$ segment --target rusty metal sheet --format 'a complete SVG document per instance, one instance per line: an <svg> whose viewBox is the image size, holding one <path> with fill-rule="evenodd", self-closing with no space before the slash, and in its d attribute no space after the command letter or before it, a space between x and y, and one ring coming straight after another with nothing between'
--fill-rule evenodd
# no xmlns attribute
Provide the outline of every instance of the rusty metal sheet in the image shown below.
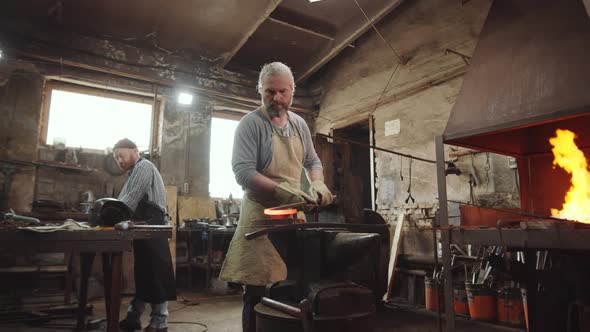
<svg viewBox="0 0 590 332"><path fill-rule="evenodd" d="M523 217L519 215L520 209L506 209L506 212L495 209L488 209L483 207L464 205L460 205L461 219L461 226L468 226L497 227L499 220L521 219Z"/></svg>

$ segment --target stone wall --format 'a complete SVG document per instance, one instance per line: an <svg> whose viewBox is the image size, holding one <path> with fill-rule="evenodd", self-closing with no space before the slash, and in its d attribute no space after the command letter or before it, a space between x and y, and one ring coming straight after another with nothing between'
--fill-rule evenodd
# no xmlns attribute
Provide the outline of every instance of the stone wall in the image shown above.
<svg viewBox="0 0 590 332"><path fill-rule="evenodd" d="M397 58L373 30L357 40L355 48L344 51L314 78L323 90L320 111L315 126L317 132L329 133L331 129L365 119L371 114L375 120L375 141L377 146L435 161L434 137L442 133L462 84L462 75L469 69L462 57L445 51L449 49L468 55L473 53L491 2L486 0L470 1L463 5L457 1L417 0L406 2L376 26L405 63L398 65ZM403 241L404 252L415 254L432 255L432 236L430 232L418 232L412 227L429 225L437 205L437 185L435 164L418 161L412 161L412 194L417 202L405 204L409 182L409 159L376 150L375 157L376 167L377 209L391 224L395 223L395 216L402 210L410 215ZM507 157L482 153L473 155L473 165L481 184L472 189L476 203L489 203L495 206L518 206L519 200L514 179L514 171L508 167ZM448 199L470 201L469 174L471 170L472 155L463 155L456 162L463 173L459 176L451 175L447 177ZM456 204L451 204L450 216L457 216L459 212ZM447 159L452 151L447 145ZM454 218L451 222L458 223L460 219ZM381 95L390 79L386 92Z"/></svg>
<svg viewBox="0 0 590 332"><path fill-rule="evenodd" d="M77 149L79 164L96 171L90 172L69 171L57 168L14 164L15 161L29 162L46 161L60 161L64 153L40 142L40 126L44 85L44 76L34 71L12 71L0 89L0 139L3 147L0 153L0 159L14 162L0 164L3 171L0 175L0 184L6 183L7 173L12 167L16 170L10 177L10 190L7 202L3 202L4 208L11 208L19 212L30 212L33 200L51 200L65 203L67 210L77 209L81 193L91 189L96 198L116 196L127 179L125 174L115 176L108 173L105 168L106 153ZM163 101L161 128L161 136L155 143L159 148L159 155L153 156L160 169L166 185L175 185L186 195L208 196L209 172L209 143L212 105L202 96L195 96L196 102L186 107L176 103L177 90L163 87L158 95ZM115 82L104 80L113 88L134 89L133 82ZM105 79L99 75L87 75L94 82Z"/></svg>
<svg viewBox="0 0 590 332"><path fill-rule="evenodd" d="M11 79L5 81L0 88L0 147L0 160L17 160L25 162L30 162L37 159L37 150L39 134L39 122L41 107L43 80L38 74L17 70L12 73ZM2 187L9 191L2 195L2 201L0 205L4 208L12 208L16 211L30 211L34 193L34 188L36 175L35 168L30 166L0 163Z"/></svg>

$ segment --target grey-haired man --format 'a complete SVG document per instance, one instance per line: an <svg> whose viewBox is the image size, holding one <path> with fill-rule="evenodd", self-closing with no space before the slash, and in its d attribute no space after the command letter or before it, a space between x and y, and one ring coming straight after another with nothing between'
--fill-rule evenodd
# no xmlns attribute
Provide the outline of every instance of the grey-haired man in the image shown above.
<svg viewBox="0 0 590 332"><path fill-rule="evenodd" d="M263 209L270 207L306 201L326 205L332 203L332 194L323 181L323 168L313 146L310 131L304 119L289 110L292 102L295 86L292 72L288 66L279 62L264 65L259 76L258 90L261 95L263 106L242 118L235 133L232 160L232 167L238 183L245 189L241 210L239 224L232 241L220 275L221 279L243 284L245 288L242 318L243 331L254 332L256 328L254 306L259 302L265 286L272 282L283 280L287 277L286 267L279 254L266 236L247 241L243 235L258 229L252 221L264 219ZM302 170L305 170L312 187L311 195L300 190Z"/></svg>

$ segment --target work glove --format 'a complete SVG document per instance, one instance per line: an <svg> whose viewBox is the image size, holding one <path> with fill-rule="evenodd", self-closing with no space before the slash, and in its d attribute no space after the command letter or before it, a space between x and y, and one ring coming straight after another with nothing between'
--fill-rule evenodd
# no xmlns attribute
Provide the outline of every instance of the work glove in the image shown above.
<svg viewBox="0 0 590 332"><path fill-rule="evenodd" d="M273 197L277 200L278 204L283 205L308 202L306 203L316 203L317 201L312 197L300 190L292 188L285 181L276 186L273 191Z"/></svg>
<svg viewBox="0 0 590 332"><path fill-rule="evenodd" d="M319 203L320 206L325 206L330 205L333 201L333 195L325 184L322 180L315 180L311 182L312 195L315 199L315 201Z"/></svg>

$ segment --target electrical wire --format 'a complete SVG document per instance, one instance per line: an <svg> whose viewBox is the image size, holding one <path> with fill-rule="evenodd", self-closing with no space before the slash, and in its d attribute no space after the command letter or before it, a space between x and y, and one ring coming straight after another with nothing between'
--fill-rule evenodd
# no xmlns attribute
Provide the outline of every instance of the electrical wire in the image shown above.
<svg viewBox="0 0 590 332"><path fill-rule="evenodd" d="M399 55L393 48L390 44L383 36L366 13L360 5L357 0L353 0L359 9L365 17L375 31L378 35L385 43L392 52L396 57L398 61L398 63L403 61Z"/></svg>
<svg viewBox="0 0 590 332"><path fill-rule="evenodd" d="M402 62L402 58L399 55L393 48L390 43L386 40L363 9L360 5L357 0L353 0L361 12L365 17L373 29L389 48L396 58L397 62L385 86L380 94L378 99L373 108L369 113L370 116L375 112L379 105L391 82L397 70Z"/></svg>
<svg viewBox="0 0 590 332"><path fill-rule="evenodd" d="M208 330L208 326L205 324L197 322L178 321L177 321L169 321L168 324L175 324L192 325L196 325L206 328L203 330L199 332L207 332Z"/></svg>
<svg viewBox="0 0 590 332"><path fill-rule="evenodd" d="M331 108L331 110L325 110L324 113L329 113L325 116L316 116L331 122L338 121L350 117L354 113L362 114L357 108L357 106L368 103L363 100L371 99L377 97L378 93L374 93L360 99L354 102L346 104L338 105ZM423 79L443 72L457 67L456 72L461 71L461 69L465 67L462 63L459 63L441 68L428 74L411 81L407 81L393 86L385 93L390 92L418 82ZM340 115L334 118L328 118L329 114L333 112L337 110ZM426 82L426 84L430 84L432 87L432 82ZM453 79L459 76L459 75L451 77ZM351 109L350 111L346 112L347 109ZM345 111L344 113L341 111ZM463 73L459 74L462 75Z"/></svg>
<svg viewBox="0 0 590 332"><path fill-rule="evenodd" d="M398 62L394 68L385 86L373 108L371 112L369 112L369 115L372 115L376 110L381 102L381 101L389 86L397 70L400 65L400 62Z"/></svg>
<svg viewBox="0 0 590 332"><path fill-rule="evenodd" d="M200 305L200 302L195 302L195 300L189 300L185 298L181 297L180 301L176 301L184 304L184 305L178 308L172 309L174 310L169 310L169 313L177 312L186 309L187 307ZM171 321L167 323L170 324L177 324L196 325L204 327L205 329L199 332L204 332L208 331L208 326L205 324L197 322L177 321ZM220 298L232 298L237 296L219 296L221 297L210 298L204 297L206 298L198 298L197 300L219 299Z"/></svg>

